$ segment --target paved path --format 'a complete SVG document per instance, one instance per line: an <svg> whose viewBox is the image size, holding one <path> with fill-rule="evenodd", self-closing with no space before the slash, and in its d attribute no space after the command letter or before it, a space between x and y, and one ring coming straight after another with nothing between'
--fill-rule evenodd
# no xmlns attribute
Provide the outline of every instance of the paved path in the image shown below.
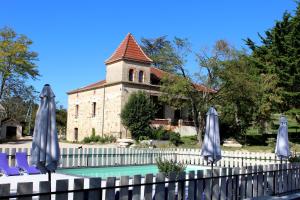
<svg viewBox="0 0 300 200"><path fill-rule="evenodd" d="M117 145L116 143L110 144L82 144L72 143L60 142L59 144L60 148L76 148L80 146L88 148L107 147L117 147ZM0 144L0 148L31 148L32 141L25 140L23 141L10 142L6 143Z"/></svg>

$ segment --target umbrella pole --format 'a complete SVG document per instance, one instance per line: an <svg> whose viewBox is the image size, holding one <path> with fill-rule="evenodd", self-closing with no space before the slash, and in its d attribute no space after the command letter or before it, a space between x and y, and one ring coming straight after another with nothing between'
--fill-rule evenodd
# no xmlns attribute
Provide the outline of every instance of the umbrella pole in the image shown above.
<svg viewBox="0 0 300 200"><path fill-rule="evenodd" d="M48 180L50 184L50 193L51 191L51 171L48 171Z"/></svg>
<svg viewBox="0 0 300 200"><path fill-rule="evenodd" d="M282 155L280 158L280 181L284 182L283 181L283 176L282 169L283 169L282 162L283 164ZM280 185L280 187L283 187L283 185Z"/></svg>
<svg viewBox="0 0 300 200"><path fill-rule="evenodd" d="M211 198L210 199L212 200L213 190L213 162L211 162Z"/></svg>

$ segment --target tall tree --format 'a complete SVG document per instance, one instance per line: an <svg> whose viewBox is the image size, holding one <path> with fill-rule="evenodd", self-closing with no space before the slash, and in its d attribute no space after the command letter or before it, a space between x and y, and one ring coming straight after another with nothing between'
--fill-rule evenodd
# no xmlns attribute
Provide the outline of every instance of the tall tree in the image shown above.
<svg viewBox="0 0 300 200"><path fill-rule="evenodd" d="M12 85L10 84L16 80L21 79L36 78L39 74L35 62L37 59L37 53L30 50L31 43L33 42L24 35L17 34L13 29L6 27L0 30L0 99L4 98L3 97L4 93L9 93L9 91L13 89Z"/></svg>
<svg viewBox="0 0 300 200"><path fill-rule="evenodd" d="M175 51L175 50L171 41L167 40L167 36L162 36L157 38L151 39L143 38L141 39L143 52L144 51L153 61L153 65L158 68L167 72L174 72L174 64L178 62L178 56Z"/></svg>
<svg viewBox="0 0 300 200"><path fill-rule="evenodd" d="M199 90L199 86L193 82L193 76L189 73L185 65L187 56L192 53L191 50L191 46L188 40L175 37L173 41L167 40L165 36L154 39L143 39L143 48L153 61L155 66L168 72L165 77L161 80L161 89L162 95L160 96L160 100L177 109L186 108L190 108L194 124L197 131L198 139L200 144L202 140L202 135L203 123L199 123L199 114L203 98L203 94Z"/></svg>
<svg viewBox="0 0 300 200"><path fill-rule="evenodd" d="M133 138L138 139L142 136L150 137L152 133L151 132L150 123L153 118L154 120L155 113L155 109L154 105L151 101L149 96L145 93L141 91L139 91L131 94L127 102L123 108L121 112L121 118L123 125L125 125L129 130L130 131Z"/></svg>
<svg viewBox="0 0 300 200"><path fill-rule="evenodd" d="M282 101L277 108L279 111L283 112L293 108L300 108L300 2L298 2L297 10L294 15L286 12L281 19L275 23L275 26L265 32L265 36L259 35L261 41L261 45L256 45L249 37L246 41L246 44L251 48L253 52L252 54L253 60L260 72L266 76L275 78L278 81L276 87L283 89L279 93L282 98Z"/></svg>
<svg viewBox="0 0 300 200"><path fill-rule="evenodd" d="M65 135L66 133L67 117L67 110L62 106L57 106L56 113L56 118L57 128L60 136L61 135Z"/></svg>
<svg viewBox="0 0 300 200"><path fill-rule="evenodd" d="M247 128L251 126L255 116L255 112L257 109L257 105L259 90L259 85L260 79L256 72L256 68L252 65L248 58L248 55L242 51L238 51L231 47L228 59L223 61L222 62L223 69L219 72L220 83L220 87L223 89L220 89L216 97L216 101L219 106L222 137L224 138L229 137L241 138L246 132Z"/></svg>

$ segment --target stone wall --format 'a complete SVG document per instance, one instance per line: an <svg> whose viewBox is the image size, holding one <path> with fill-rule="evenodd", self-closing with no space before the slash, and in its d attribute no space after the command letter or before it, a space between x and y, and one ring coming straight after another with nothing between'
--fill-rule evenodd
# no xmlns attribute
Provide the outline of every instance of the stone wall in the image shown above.
<svg viewBox="0 0 300 200"><path fill-rule="evenodd" d="M138 75L139 71L143 71L144 73L144 79L143 83L148 84L150 84L150 65L148 64L144 64L136 63L128 61L118 61L120 62L113 63L106 66L106 82L109 83L113 83L123 81L127 82L128 80L129 82L129 70L133 68L134 72L133 82L138 82Z"/></svg>
<svg viewBox="0 0 300 200"><path fill-rule="evenodd" d="M69 94L68 99L68 110L67 133L67 140L71 141L75 141L75 128L78 128L78 141L81 141L84 137L92 135L92 130L94 127L96 135L104 136L105 135L113 135L119 138L120 134L120 129L121 93L121 84L117 84L106 87L98 88L98 89L79 92L80 93ZM93 102L96 102L96 112L94 117L92 112ZM79 107L78 117L75 116L76 110L76 105L80 106Z"/></svg>

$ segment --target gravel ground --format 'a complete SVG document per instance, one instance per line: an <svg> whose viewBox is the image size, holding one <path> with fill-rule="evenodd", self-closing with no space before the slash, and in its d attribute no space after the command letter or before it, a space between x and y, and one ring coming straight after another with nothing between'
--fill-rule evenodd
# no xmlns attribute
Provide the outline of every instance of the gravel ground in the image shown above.
<svg viewBox="0 0 300 200"><path fill-rule="evenodd" d="M76 148L80 146L81 146L84 148L89 148L106 147L117 147L117 145L116 143L110 144L80 144L70 143L60 142L59 144L60 148ZM31 148L32 141L30 140L21 140L19 141L13 142L9 142L1 144L0 143L0 148Z"/></svg>

